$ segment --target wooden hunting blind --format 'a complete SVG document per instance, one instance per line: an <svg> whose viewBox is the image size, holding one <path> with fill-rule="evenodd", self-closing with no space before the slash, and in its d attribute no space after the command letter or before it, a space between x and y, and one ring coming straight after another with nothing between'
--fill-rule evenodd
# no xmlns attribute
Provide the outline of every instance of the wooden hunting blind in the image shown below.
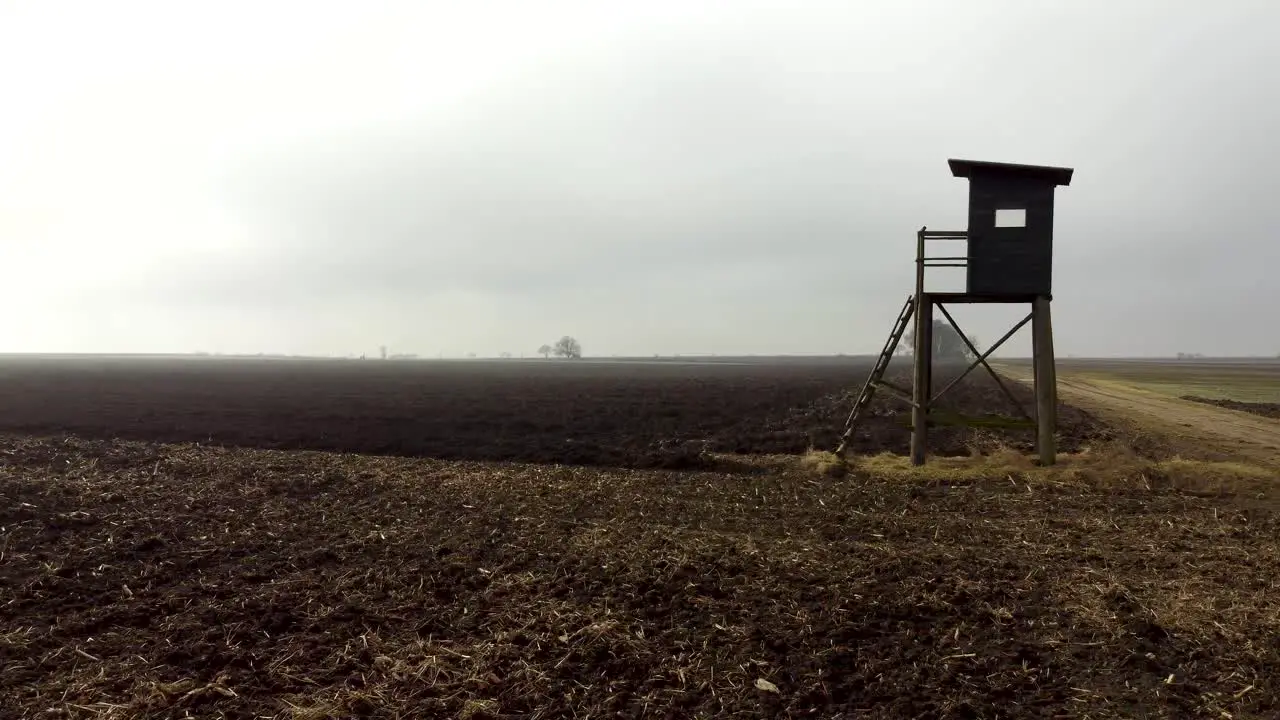
<svg viewBox="0 0 1280 720"><path fill-rule="evenodd" d="M1051 295L1054 200L1055 187L1070 184L1073 169L950 159L948 163L954 176L969 179L967 277L966 294L997 298Z"/></svg>
<svg viewBox="0 0 1280 720"><path fill-rule="evenodd" d="M937 400L976 367L984 367L1026 420L1037 428L1037 448L1042 464L1052 464L1055 458L1056 406L1056 380L1050 313L1055 188L1069 185L1074 171L1069 168L951 159L947 161L954 176L969 179L968 228L964 231L917 231L916 289L905 303L881 353L850 414L837 452L844 453L856 428L859 416L869 405L876 389L882 389L912 406L911 460L916 464L924 463L927 428L942 421L940 414L930 412ZM944 305L952 303L1025 303L1032 305L1030 313L983 353L978 353ZM1036 401L1033 418L986 362L986 358L1028 322L1033 322L1033 361ZM977 359L938 393L932 393L933 311L936 306ZM882 379L898 344L913 317L915 321L913 386L909 392ZM926 292L925 274L928 267L956 267L965 269L965 290L961 292ZM926 251L928 240L966 240L966 254L931 258Z"/></svg>

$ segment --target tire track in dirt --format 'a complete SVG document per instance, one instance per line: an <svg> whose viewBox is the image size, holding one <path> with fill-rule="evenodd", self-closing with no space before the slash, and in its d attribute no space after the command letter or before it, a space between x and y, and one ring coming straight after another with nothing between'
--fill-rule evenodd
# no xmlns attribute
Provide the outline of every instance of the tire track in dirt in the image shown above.
<svg viewBox="0 0 1280 720"><path fill-rule="evenodd" d="M1241 460L1280 470L1280 421L1246 413L1167 396L1112 380L1080 375L1062 375L1058 375L1058 393L1062 400L1097 414L1119 426L1145 434L1158 434L1167 444L1166 450L1183 456ZM1003 366L998 370L1006 376L1023 383L1032 383L1029 368Z"/></svg>

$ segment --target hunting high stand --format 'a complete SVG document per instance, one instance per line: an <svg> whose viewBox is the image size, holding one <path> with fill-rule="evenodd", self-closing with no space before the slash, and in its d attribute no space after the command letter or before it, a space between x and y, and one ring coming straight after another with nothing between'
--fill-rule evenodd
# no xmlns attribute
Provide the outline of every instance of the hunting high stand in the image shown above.
<svg viewBox="0 0 1280 720"><path fill-rule="evenodd" d="M948 161L953 175L970 181L968 229L964 231L930 231L922 227L917 236L915 293L908 298L880 355L849 416L837 453L844 455L860 416L880 388L912 405L911 463L918 465L925 463L928 425L939 420L929 412L940 397L981 364L1027 420L1033 420L985 360L1026 323L1032 322L1036 441L1040 462L1046 465L1055 463L1056 401L1056 376L1050 313L1052 266L1053 207L1055 187L1069 185L1074 169L952 159ZM1030 303L1032 311L984 353L977 352L945 307L951 303ZM932 394L933 310L938 309L977 359L960 375L936 394ZM897 346L913 316L915 321L913 386L910 394L882 379ZM964 292L926 292L924 270L928 267L965 267L966 283ZM926 248L930 240L966 240L967 251L963 256L927 257Z"/></svg>

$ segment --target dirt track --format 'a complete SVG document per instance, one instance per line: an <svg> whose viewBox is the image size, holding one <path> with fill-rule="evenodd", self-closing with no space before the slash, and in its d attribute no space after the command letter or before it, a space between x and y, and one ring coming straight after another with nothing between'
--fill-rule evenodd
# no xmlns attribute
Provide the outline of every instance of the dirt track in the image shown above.
<svg viewBox="0 0 1280 720"><path fill-rule="evenodd" d="M1148 449L1178 455L1218 460L1237 459L1280 469L1280 421L1247 413L1154 393L1119 382L1070 374L1058 374L1059 400L1097 414L1112 423L1122 425L1135 436L1134 441ZM1029 379L1024 369L1002 367L1001 372L1024 382Z"/></svg>

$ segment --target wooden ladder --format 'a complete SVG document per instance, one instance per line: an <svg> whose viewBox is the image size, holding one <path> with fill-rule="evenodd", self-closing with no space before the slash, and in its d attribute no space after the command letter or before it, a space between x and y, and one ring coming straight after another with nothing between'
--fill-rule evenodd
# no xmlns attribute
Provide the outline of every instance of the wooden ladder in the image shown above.
<svg viewBox="0 0 1280 720"><path fill-rule="evenodd" d="M901 311L868 379L864 385L849 415L836 452L842 455L852 437L860 415L870 404L877 389L883 387L911 403L910 393L883 380L883 376L901 339L905 333L916 308L915 295L908 297Z"/></svg>

